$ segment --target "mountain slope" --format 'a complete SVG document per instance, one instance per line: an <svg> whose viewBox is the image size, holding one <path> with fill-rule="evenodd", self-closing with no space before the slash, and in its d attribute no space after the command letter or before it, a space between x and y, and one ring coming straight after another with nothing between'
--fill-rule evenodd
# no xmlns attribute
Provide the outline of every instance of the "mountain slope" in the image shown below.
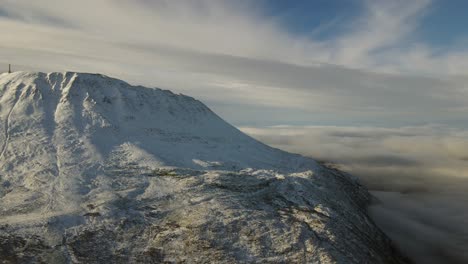
<svg viewBox="0 0 468 264"><path fill-rule="evenodd" d="M131 86L124 82L100 75L76 73L17 73L0 75L0 208L0 256L10 261L72 263L108 262L117 263L140 262L218 262L251 261L282 262L400 263L401 259L392 249L390 242L368 218L365 209L371 197L353 177L322 166L310 159L271 148L245 135L224 121L200 102L192 98L162 90Z"/></svg>

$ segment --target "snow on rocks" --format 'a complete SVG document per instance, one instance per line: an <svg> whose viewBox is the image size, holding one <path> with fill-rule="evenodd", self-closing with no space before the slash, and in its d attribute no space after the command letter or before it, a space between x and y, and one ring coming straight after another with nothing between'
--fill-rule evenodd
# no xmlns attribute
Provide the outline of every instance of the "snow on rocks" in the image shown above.
<svg viewBox="0 0 468 264"><path fill-rule="evenodd" d="M39 73L17 72L0 77L0 259L26 263L173 263L293 262L322 263L404 263L403 259L394 251L390 241L367 217L366 207L370 200L370 194L351 176L321 165L313 160L269 147L247 136L221 119L202 103L190 97L155 88L132 86L122 81L96 74L71 73Z"/></svg>

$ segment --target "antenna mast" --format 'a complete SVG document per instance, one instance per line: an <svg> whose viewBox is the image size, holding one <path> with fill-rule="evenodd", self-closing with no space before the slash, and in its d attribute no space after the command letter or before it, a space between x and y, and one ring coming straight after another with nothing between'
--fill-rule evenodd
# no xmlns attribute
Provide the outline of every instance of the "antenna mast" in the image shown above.
<svg viewBox="0 0 468 264"><path fill-rule="evenodd" d="M8 73L12 73L11 68L11 64L9 64L9 68Z"/></svg>

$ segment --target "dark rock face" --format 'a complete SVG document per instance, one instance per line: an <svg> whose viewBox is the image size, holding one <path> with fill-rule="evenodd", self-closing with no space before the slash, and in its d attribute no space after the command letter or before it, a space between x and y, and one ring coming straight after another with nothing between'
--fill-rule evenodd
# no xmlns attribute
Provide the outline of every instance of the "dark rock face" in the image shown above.
<svg viewBox="0 0 468 264"><path fill-rule="evenodd" d="M54 249L49 246L45 244L42 238L37 236L24 236L12 235L1 232L0 237L0 263L48 263L49 257L54 255Z"/></svg>

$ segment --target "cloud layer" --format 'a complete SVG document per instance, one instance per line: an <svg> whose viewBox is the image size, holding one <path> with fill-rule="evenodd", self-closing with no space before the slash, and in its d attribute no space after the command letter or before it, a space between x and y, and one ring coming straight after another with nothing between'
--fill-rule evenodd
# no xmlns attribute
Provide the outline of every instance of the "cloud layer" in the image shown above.
<svg viewBox="0 0 468 264"><path fill-rule="evenodd" d="M466 85L468 78L451 74L465 73L468 56L466 50L435 50L415 37L421 19L430 12L431 0L403 1L362 1L360 14L347 23L343 31L325 39L314 39L313 35L292 34L277 18L266 15L263 1L244 0L240 1L188 0L179 1L149 0L60 1L54 0L31 1L23 0L4 0L0 8L0 25L3 33L0 45L0 59L3 65L10 62L18 69L49 71L71 70L104 73L128 80L133 83L162 87L189 94L202 99L229 121L239 124L263 125L283 123L306 124L342 124L357 123L395 125L418 123L447 123L459 125L466 121L468 90ZM235 105L244 105L234 111ZM275 116L264 113L278 112Z"/></svg>
<svg viewBox="0 0 468 264"><path fill-rule="evenodd" d="M370 208L370 212L376 222L397 244L402 250L418 263L468 263L468 233L466 227L468 223L468 149L468 131L439 126L407 127L395 129L366 127L298 127L284 126L263 128L243 127L243 131L250 134L264 142L280 148L338 164L342 169L358 176L379 200Z"/></svg>

